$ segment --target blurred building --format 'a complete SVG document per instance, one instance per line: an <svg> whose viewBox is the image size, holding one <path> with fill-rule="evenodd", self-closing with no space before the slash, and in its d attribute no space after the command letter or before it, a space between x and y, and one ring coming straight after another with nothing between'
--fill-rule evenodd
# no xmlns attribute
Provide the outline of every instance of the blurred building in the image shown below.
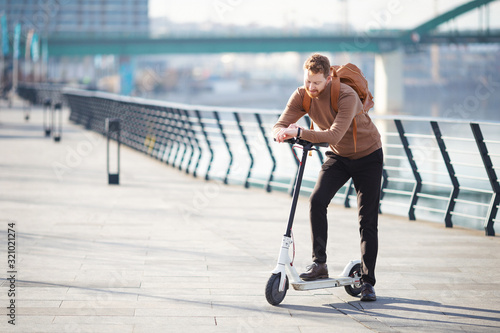
<svg viewBox="0 0 500 333"><path fill-rule="evenodd" d="M0 11L6 14L10 30L12 31L14 24L21 23L24 32L32 28L41 33L58 34L73 34L77 33L90 34L96 33L100 34L148 34L149 27L148 8L150 0L0 0Z"/></svg>

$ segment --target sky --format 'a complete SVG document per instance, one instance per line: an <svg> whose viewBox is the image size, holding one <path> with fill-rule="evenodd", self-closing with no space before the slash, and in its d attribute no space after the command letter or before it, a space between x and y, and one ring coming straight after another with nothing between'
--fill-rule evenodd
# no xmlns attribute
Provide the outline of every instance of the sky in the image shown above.
<svg viewBox="0 0 500 333"><path fill-rule="evenodd" d="M317 28L326 23L332 23L345 24L346 20L357 30L364 31L375 28L394 29L415 27L433 17L437 13L442 13L469 0L323 0L307 2L303 0L149 0L150 17L166 17L174 22L181 23L193 22L200 23L216 23L228 25L249 25L254 24L273 27L308 27ZM480 25L480 10L475 10L448 24L450 28L463 29L467 28L478 29ZM498 27L500 19L500 0L489 5L490 9L489 13L490 27Z"/></svg>

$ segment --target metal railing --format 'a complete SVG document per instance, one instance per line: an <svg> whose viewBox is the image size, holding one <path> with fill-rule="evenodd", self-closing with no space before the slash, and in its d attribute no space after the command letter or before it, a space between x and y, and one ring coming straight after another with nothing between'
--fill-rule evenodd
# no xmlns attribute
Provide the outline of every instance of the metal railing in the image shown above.
<svg viewBox="0 0 500 333"><path fill-rule="evenodd" d="M389 194L409 199L405 201L391 202L392 205L407 207L409 220L415 220L417 211L424 216L430 213L437 214L447 227L452 227L456 220L462 225L484 228L486 235L495 235L494 224L499 206L499 192L500 188L496 171L500 162L500 154L494 153L500 148L500 122L477 122L431 118L403 117L377 117L378 122L384 120L386 125L392 124L391 128L386 128L384 145L385 151L384 182L382 190L383 205L390 203L385 197ZM484 132L490 139L484 140ZM390 182L396 185L391 188Z"/></svg>
<svg viewBox="0 0 500 333"><path fill-rule="evenodd" d="M297 148L273 142L271 129L281 112L276 110L242 109L188 105L136 98L85 90L65 89L63 93L71 110L70 120L88 129L105 134L105 118L120 118L122 123L122 143L197 177L218 180L226 184L241 184L247 187L260 187L268 191L278 190L292 192L298 163L295 157ZM456 225L485 230L486 235L495 235L494 223L498 221L497 214L500 199L499 192L500 186L496 172L500 163L500 123L397 116L372 116L382 135L384 150L384 167L381 194L381 212L407 215L410 220L421 219L444 222L445 227ZM323 150L308 162L301 191L312 192L323 157ZM356 204L356 196L352 182L348 182L337 194L333 201L349 207ZM309 126L309 120L306 116L301 121L303 126Z"/></svg>
<svg viewBox="0 0 500 333"><path fill-rule="evenodd" d="M62 90L66 85L62 84L46 83L31 83L21 82L17 87L17 94L26 101L33 105L41 105L49 101L53 105L64 102L62 94Z"/></svg>

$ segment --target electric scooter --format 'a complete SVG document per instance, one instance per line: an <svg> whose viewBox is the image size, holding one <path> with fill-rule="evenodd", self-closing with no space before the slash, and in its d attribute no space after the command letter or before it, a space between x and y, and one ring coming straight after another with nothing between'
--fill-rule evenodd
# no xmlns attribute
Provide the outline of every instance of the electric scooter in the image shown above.
<svg viewBox="0 0 500 333"><path fill-rule="evenodd" d="M265 293L267 301L272 305L277 305L281 303L285 297L290 283L295 290L301 291L317 289L330 288L343 286L348 294L355 297L361 293L361 264L360 260L355 260L348 262L340 276L310 281L305 281L300 278L289 255L289 249L293 242L291 235L292 227L304 171L308 153L321 147L328 147L328 143L313 143L297 138L293 138L285 141L291 144L296 144L302 146L303 152L301 162L297 174L295 186L292 198L292 203L287 228L283 237L277 265L272 272L266 286Z"/></svg>

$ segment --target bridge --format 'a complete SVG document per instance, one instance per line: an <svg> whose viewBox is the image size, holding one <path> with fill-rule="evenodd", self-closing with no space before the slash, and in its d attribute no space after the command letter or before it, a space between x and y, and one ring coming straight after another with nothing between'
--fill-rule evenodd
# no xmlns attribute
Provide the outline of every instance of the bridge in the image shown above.
<svg viewBox="0 0 500 333"><path fill-rule="evenodd" d="M375 54L374 92L377 102L375 106L378 113L396 113L403 109L405 97L403 87L403 59L405 51L415 52L422 45L460 43L468 44L479 43L500 43L500 31L490 29L473 31L451 32L436 32L437 27L461 15L489 4L495 0L474 0L458 6L410 30L374 30L346 35L329 32L318 34L309 33L294 35L237 35L230 32L224 35L198 32L186 35L172 35L161 37L125 35L68 35L60 34L48 36L48 47L50 56L77 56L111 54L126 56L160 54L234 53L285 52L344 52L348 53L367 52ZM130 57L120 57L120 63L125 68L129 67ZM133 85L132 75L127 75L128 84Z"/></svg>
<svg viewBox="0 0 500 333"><path fill-rule="evenodd" d="M289 35L236 35L230 32L224 35L209 33L192 32L185 35L174 35L162 37L140 36L117 36L96 35L92 36L56 35L49 38L50 53L54 56L71 55L79 56L84 55L111 54L123 55L156 54L167 54L245 52L249 53L274 52L313 52L317 51L328 52L361 52L382 53L391 52L400 48L411 48L418 44L483 43L500 43L500 30L494 30L436 33L435 29L441 25L453 19L470 11L488 4L496 0L475 0L456 7L412 29L406 30L379 30L349 34L338 34L334 32L297 34Z"/></svg>
<svg viewBox="0 0 500 333"><path fill-rule="evenodd" d="M475 43L500 43L500 31L494 30L454 32L435 32L437 27L459 16L493 2L493 0L475 0L456 7L412 29L406 30L375 30L347 35L331 33L314 34L310 33L294 35L235 35L230 32L224 36L211 33L196 33L184 36L176 35L155 38L148 36L54 36L49 38L49 49L52 56L66 55L72 56L103 54L131 55L148 54L175 54L232 52L236 53L283 52L293 51L298 52L344 52L348 53L367 52L375 54L375 84L374 88L377 113L398 113L404 106L403 76L402 78L404 50L412 52L422 45L460 43L470 44ZM122 59L125 63L130 60Z"/></svg>

